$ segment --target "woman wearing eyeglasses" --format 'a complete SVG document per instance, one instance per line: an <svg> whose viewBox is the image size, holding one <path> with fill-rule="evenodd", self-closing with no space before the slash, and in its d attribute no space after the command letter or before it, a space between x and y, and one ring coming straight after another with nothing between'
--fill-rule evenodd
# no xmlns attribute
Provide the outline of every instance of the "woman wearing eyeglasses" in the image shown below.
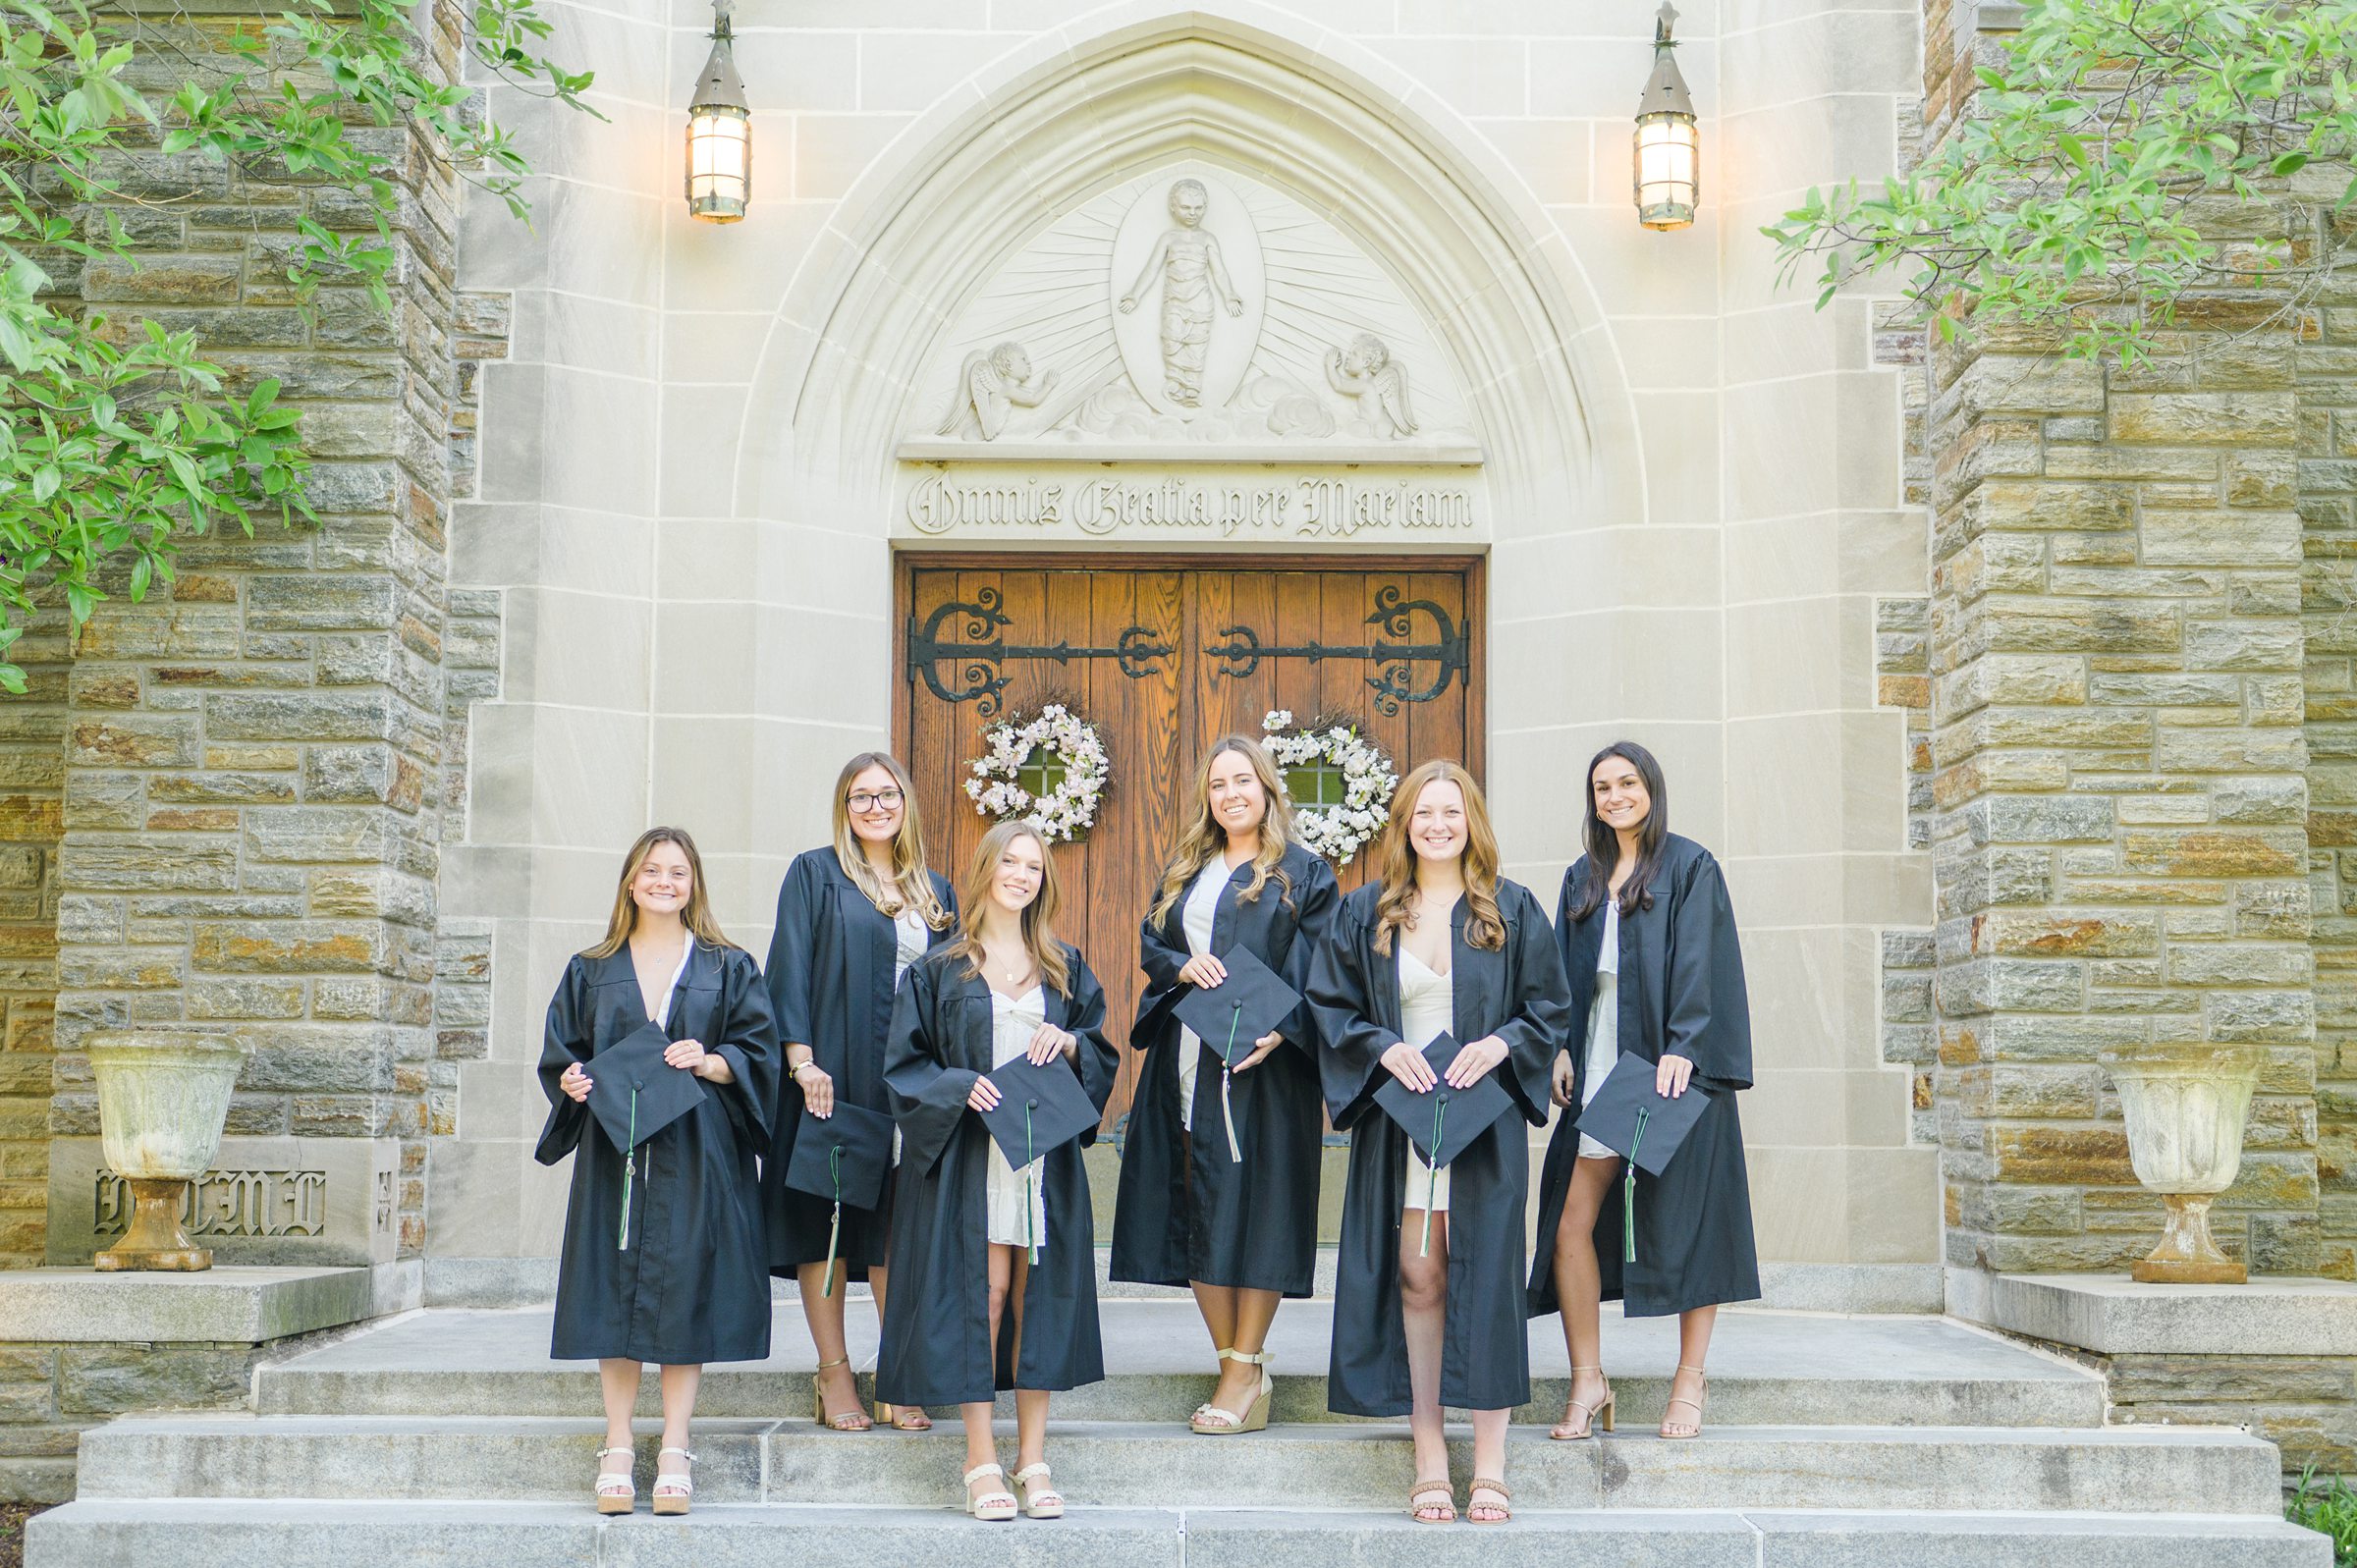
<svg viewBox="0 0 2357 1568"><path fill-rule="evenodd" d="M787 1187L784 1176L805 1117L829 1118L840 1102L888 1114L882 1071L884 1045L899 981L917 957L952 935L956 903L948 881L928 869L918 810L904 766L888 753L864 752L846 763L833 793L834 841L796 857L782 886L765 974L792 1082L783 1092L763 1179L770 1271L796 1278L818 1360L813 1398L813 1418L823 1429L856 1433L873 1425L859 1403L845 1332L845 1282L867 1279L881 1319L887 1288L886 1219L893 1198L890 1184L875 1212L844 1205L828 1288L832 1201ZM922 1409L878 1407L878 1417L903 1430L925 1431L931 1424Z"/></svg>

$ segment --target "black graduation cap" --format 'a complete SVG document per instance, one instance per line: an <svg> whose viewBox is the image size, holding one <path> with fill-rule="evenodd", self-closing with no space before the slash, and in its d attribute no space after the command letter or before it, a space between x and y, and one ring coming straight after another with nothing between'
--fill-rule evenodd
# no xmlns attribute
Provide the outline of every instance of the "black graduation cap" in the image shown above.
<svg viewBox="0 0 2357 1568"><path fill-rule="evenodd" d="M1044 1065L1032 1063L1027 1055L1016 1057L986 1074L1001 1093L998 1107L981 1113L987 1129L1017 1172L1021 1172L1043 1156L1096 1126L1101 1116L1069 1064L1059 1055ZM1034 1236L1030 1243L1033 1262L1037 1263L1038 1241Z"/></svg>
<svg viewBox="0 0 2357 1568"><path fill-rule="evenodd" d="M1387 1071L1375 1094L1377 1104L1402 1127L1419 1156L1435 1172L1445 1167L1509 1108L1511 1102L1495 1069L1468 1087L1459 1089L1448 1083L1445 1075L1462 1046L1446 1030L1422 1049L1437 1080L1432 1090L1418 1095ZM1427 1207L1424 1245L1429 1248L1430 1211Z"/></svg>
<svg viewBox="0 0 2357 1568"><path fill-rule="evenodd" d="M1623 1054L1578 1117L1577 1130L1621 1155L1626 1162L1623 1193L1624 1262L1634 1262L1633 1195L1636 1170L1659 1176L1681 1147L1713 1097L1691 1080L1682 1096L1669 1098L1657 1092L1657 1064L1633 1054Z"/></svg>
<svg viewBox="0 0 2357 1568"><path fill-rule="evenodd" d="M1288 983L1247 948L1239 946L1221 956L1228 978L1217 987L1193 987L1175 1003L1176 1015L1231 1066L1251 1053L1259 1039L1277 1029L1298 1008L1302 999Z"/></svg>
<svg viewBox="0 0 2357 1568"><path fill-rule="evenodd" d="M1283 1024L1300 1004L1301 996L1248 949L1238 946L1221 957L1228 976L1218 987L1192 987L1175 1003L1175 1014L1218 1054L1223 1064L1221 1089L1223 1113L1233 1163L1241 1161L1230 1091L1230 1070L1252 1052L1258 1040Z"/></svg>
<svg viewBox="0 0 2357 1568"><path fill-rule="evenodd" d="M663 1055L672 1043L662 1026L650 1022L595 1054L586 1069L593 1082L587 1102L605 1135L626 1157L622 1221L617 1249L628 1249L635 1150L658 1132L701 1105L708 1096L703 1084L692 1073L666 1063Z"/></svg>
<svg viewBox="0 0 2357 1568"><path fill-rule="evenodd" d="M834 1207L823 1295L831 1295L843 1205L871 1211L879 1207L892 1159L895 1124L890 1116L838 1099L829 1117L803 1116L783 1178L786 1187L832 1201Z"/></svg>

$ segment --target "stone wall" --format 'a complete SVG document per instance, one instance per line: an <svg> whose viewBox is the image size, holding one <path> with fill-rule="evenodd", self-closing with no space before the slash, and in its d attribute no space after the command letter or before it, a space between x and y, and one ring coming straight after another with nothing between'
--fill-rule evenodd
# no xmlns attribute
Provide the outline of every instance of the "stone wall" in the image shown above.
<svg viewBox="0 0 2357 1568"><path fill-rule="evenodd" d="M27 674L28 689L23 696L0 697L0 1268L27 1267L41 1262L46 1209L48 1118L52 1066L52 1023L56 983L57 845L61 834L67 676L64 615L52 610L35 621L12 648L12 656Z"/></svg>
<svg viewBox="0 0 2357 1568"><path fill-rule="evenodd" d="M451 172L411 128L350 128L401 187L390 320L353 287L324 287L307 314L284 282L295 214L305 207L332 227L366 227L371 219L344 197L293 183L248 179L195 156L123 160L137 262L94 261L78 275L82 296L125 332L145 321L200 330L237 393L272 376L301 408L319 526L192 539L174 580L137 606L119 596L102 607L82 637L64 698L62 840L58 852L56 1060L49 1119L54 1135L95 1134L96 1103L79 1045L93 1029L169 1022L240 1031L257 1043L229 1113L232 1134L398 1140L398 1244L405 1255L423 1248L427 1103L438 1035L433 981L447 961L436 935L441 839L462 784L452 710L481 689L491 604L450 604L446 589L457 189ZM180 80L179 52L197 57L223 43L207 24L177 24L141 57L154 88ZM440 68L454 71L460 13L442 7L431 41Z"/></svg>

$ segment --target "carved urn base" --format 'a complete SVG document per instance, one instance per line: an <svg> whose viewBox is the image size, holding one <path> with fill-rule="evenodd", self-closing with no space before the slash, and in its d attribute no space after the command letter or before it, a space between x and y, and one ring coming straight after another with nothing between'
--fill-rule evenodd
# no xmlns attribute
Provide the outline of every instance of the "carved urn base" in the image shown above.
<svg viewBox="0 0 2357 1568"><path fill-rule="evenodd" d="M190 1184L187 1178L150 1178L127 1177L134 1204L132 1217L119 1245L96 1254L93 1265L98 1271L195 1271L211 1269L213 1260L211 1250L193 1245L181 1226L180 1216Z"/></svg>
<svg viewBox="0 0 2357 1568"><path fill-rule="evenodd" d="M2166 1194L2165 1225L2160 1245L2132 1269L2132 1277L2140 1282L2217 1284L2241 1284L2247 1282L2246 1265L2226 1256L2216 1246L2209 1227L2209 1212L2215 1197L2207 1194Z"/></svg>

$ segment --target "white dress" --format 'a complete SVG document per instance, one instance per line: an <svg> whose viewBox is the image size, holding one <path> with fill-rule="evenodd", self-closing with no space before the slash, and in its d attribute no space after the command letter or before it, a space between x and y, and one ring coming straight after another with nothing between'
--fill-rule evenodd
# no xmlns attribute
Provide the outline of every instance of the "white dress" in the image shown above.
<svg viewBox="0 0 2357 1568"><path fill-rule="evenodd" d="M994 1139L989 1140L989 1168L987 1202L989 1243L1045 1248L1048 1238L1040 1161L1017 1172ZM1020 998L1011 999L993 990L993 1069L1024 1054L1045 1016L1044 991L1036 985Z"/></svg>
<svg viewBox="0 0 2357 1568"><path fill-rule="evenodd" d="M1181 907L1182 928L1191 956L1209 952L1218 901L1233 873L1219 855L1214 855L1203 867L1188 890ZM1182 1128L1191 1131L1191 1119L1202 1043L1197 1035L1182 1025L1179 1033L1178 1068Z"/></svg>
<svg viewBox="0 0 2357 1568"><path fill-rule="evenodd" d="M1586 1054L1583 1066L1581 1099L1582 1110L1595 1098L1617 1062L1618 929L1619 920L1617 898L1607 892L1605 925L1599 952L1596 990L1588 1022ZM1578 1157L1585 1159L1617 1159L1617 1154L1583 1132L1579 1139Z"/></svg>
<svg viewBox="0 0 2357 1568"><path fill-rule="evenodd" d="M1435 973L1399 942L1398 985L1402 1035L1405 1044L1419 1053L1443 1032L1453 1032L1453 977ZM1446 1214L1450 1208L1451 1172L1445 1168L1435 1174L1409 1144L1405 1207Z"/></svg>
<svg viewBox="0 0 2357 1568"><path fill-rule="evenodd" d="M904 909L894 920L896 939L894 987L896 991L910 965L929 948L932 932L920 914L911 909ZM902 1159L904 1146L903 1134L896 1124L893 1135L892 1164L897 1167Z"/></svg>

